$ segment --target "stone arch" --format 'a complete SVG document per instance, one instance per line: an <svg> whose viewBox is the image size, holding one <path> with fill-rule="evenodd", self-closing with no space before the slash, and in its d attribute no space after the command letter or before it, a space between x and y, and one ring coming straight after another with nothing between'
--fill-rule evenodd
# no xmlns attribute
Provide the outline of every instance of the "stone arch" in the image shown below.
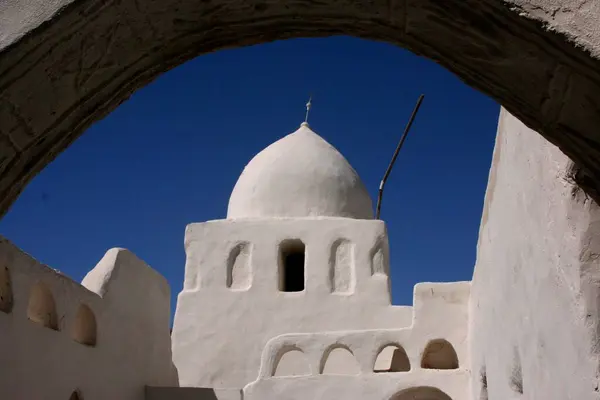
<svg viewBox="0 0 600 400"><path fill-rule="evenodd" d="M444 339L436 339L430 341L424 350L421 362L421 367L425 369L455 369L459 368L458 358L455 350L451 343Z"/></svg>
<svg viewBox="0 0 600 400"><path fill-rule="evenodd" d="M95 346L97 339L97 325L95 316L92 310L86 304L81 304L78 309L71 331L71 336L75 341L88 346Z"/></svg>
<svg viewBox="0 0 600 400"><path fill-rule="evenodd" d="M375 360L373 368L373 372L377 373L390 372L408 372L411 368L409 359L403 347L397 344L389 344L382 347L379 351Z"/></svg>
<svg viewBox="0 0 600 400"><path fill-rule="evenodd" d="M390 400L452 400L452 398L445 393L439 389L432 387L415 387L400 391L391 397Z"/></svg>
<svg viewBox="0 0 600 400"><path fill-rule="evenodd" d="M58 320L56 306L54 298L50 290L42 282L38 282L31 289L27 311L28 318L32 321L54 330L58 330Z"/></svg>
<svg viewBox="0 0 600 400"><path fill-rule="evenodd" d="M341 344L337 344L330 347L324 352L320 365L320 374L339 375L356 375L360 374L360 367L352 351L346 346Z"/></svg>
<svg viewBox="0 0 600 400"><path fill-rule="evenodd" d="M3 10L5 21L10 21L0 36L0 85L3 95L0 110L0 123L7 135L0 159L3 179L0 183L0 215L4 214L29 181L94 122L104 117L137 90L164 72L196 56L218 50L289 38L346 35L391 43L432 59L460 77L464 82L495 99L520 120L555 144L581 167L580 184L597 199L600 184L600 116L600 61L594 55L600 54L599 33L589 30L589 21L600 20L600 10L556 8L534 0L473 0L386 2L365 3L359 0L312 2L266 2L262 0L164 1L124 0L105 6L91 0L57 1L42 7L18 0ZM562 18L554 17L559 10Z"/></svg>
<svg viewBox="0 0 600 400"><path fill-rule="evenodd" d="M6 266L4 267L0 267L0 311L5 313L9 313L12 311L13 303L13 297L11 277L9 268Z"/></svg>

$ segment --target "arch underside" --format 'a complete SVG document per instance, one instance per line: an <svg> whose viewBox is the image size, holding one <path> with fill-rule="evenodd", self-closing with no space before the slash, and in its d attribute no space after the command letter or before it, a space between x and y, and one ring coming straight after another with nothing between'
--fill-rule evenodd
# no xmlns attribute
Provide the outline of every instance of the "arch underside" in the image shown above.
<svg viewBox="0 0 600 400"><path fill-rule="evenodd" d="M576 174L581 186L597 200L600 183L600 84L600 62L561 35L550 31L539 22L521 15L526 5L542 0L374 0L370 2L355 0L299 0L283 1L261 0L174 0L157 1L139 0L75 0L52 18L0 52L0 215L4 214L28 182L93 123L108 114L135 91L166 71L196 56L213 51L289 38L346 35L392 43L434 60L456 74L467 84L491 96L531 128L541 133L573 159L583 172ZM0 48L8 34L0 29ZM511 10L510 3L519 3L524 8ZM33 0L17 0L25 4Z"/></svg>

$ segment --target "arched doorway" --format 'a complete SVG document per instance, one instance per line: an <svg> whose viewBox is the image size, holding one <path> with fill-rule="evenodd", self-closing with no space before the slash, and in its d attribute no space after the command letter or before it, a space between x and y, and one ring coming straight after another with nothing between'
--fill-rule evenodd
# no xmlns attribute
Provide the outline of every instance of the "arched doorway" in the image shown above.
<svg viewBox="0 0 600 400"><path fill-rule="evenodd" d="M392 396L389 400L452 400L451 397L446 394L442 391L436 388L432 387L413 387L415 388L406 389L399 392Z"/></svg>
<svg viewBox="0 0 600 400"><path fill-rule="evenodd" d="M434 60L459 76L468 84L497 100L510 112L556 145L585 170L577 176L589 193L596 196L600 181L600 80L600 61L591 55L600 53L594 46L596 32L586 32L598 11L560 9L569 17L554 18L558 10L534 0L454 0L443 2L430 0L365 3L359 0L310 2L266 2L262 0L202 1L171 0L160 2L129 0L99 4L93 0L58 1L44 6L32 6L24 0L16 0L2 11L9 24L0 30L0 124L3 128L3 144L0 156L0 215L4 214L29 181L93 123L107 115L134 92L164 72L196 56L225 48L237 47L296 37L321 37L341 34L393 43Z"/></svg>

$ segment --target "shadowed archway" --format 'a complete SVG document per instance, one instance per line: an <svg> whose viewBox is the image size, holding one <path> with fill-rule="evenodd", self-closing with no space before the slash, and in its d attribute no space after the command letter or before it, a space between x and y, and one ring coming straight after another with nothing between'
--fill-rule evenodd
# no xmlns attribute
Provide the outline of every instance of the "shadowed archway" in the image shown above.
<svg viewBox="0 0 600 400"><path fill-rule="evenodd" d="M390 400L452 400L452 398L439 389L432 387L427 387L416 387L408 389L403 390L397 393L390 398Z"/></svg>
<svg viewBox="0 0 600 400"><path fill-rule="evenodd" d="M168 70L196 56L221 49L250 45L286 38L347 35L392 43L434 60L456 74L465 82L491 96L526 124L557 145L583 169L577 176L584 189L595 196L600 183L600 64L593 54L600 54L600 43L594 48L595 31L586 36L586 21L599 19L600 10L555 9L541 0L378 0L367 2L356 0L297 0L284 2L265 0L173 0L159 1L137 0L59 0L55 2L37 2L33 0L16 0L5 7L1 20L10 22L0 28L0 215L4 214L29 181L93 123L108 114L135 91ZM555 17L559 11L570 22L562 25ZM554 33L551 29L571 36Z"/></svg>

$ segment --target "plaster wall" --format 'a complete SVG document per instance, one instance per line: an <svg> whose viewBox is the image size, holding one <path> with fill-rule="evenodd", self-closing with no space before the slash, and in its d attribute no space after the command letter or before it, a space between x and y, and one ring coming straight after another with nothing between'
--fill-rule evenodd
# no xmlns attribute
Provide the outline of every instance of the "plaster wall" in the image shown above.
<svg viewBox="0 0 600 400"><path fill-rule="evenodd" d="M459 282L447 284L420 284L415 287L415 313L413 325L402 329L320 332L309 334L291 334L281 335L269 341L263 352L259 378L244 388L244 399L325 399L334 397L348 399L389 399L395 394L414 387L432 387L440 390L454 399L467 399L469 381L467 335L470 282ZM374 372L374 367L382 350L389 345L394 345L404 350L410 364L401 371ZM345 365L338 364L338 369L329 369L326 373L324 366L328 363L332 348L345 350L350 357L356 360L359 370L350 372ZM449 343L431 365L423 361L430 359L431 350L439 351L440 347L435 345L441 338ZM286 366L288 374L279 374L279 364L287 355L295 353ZM295 375L291 364L294 360L296 364L306 363L306 366L300 366L295 370L308 372ZM452 367L447 368L450 358ZM298 352L306 357L297 357Z"/></svg>
<svg viewBox="0 0 600 400"><path fill-rule="evenodd" d="M269 339L285 333L304 333L325 331L402 328L412 324L412 306L390 306L388 248L385 225L382 221L360 220L341 218L291 218L287 219L246 219L213 221L187 226L185 244L187 256L184 289L179 295L173 330L173 358L178 370L181 385L222 388L241 388L258 377L261 353ZM305 290L300 292L283 292L279 290L279 247L288 240L301 240L305 246ZM227 287L227 274L230 255L240 244L246 244L245 269L250 273L244 285ZM340 269L349 270L350 282L344 281L344 288L349 289L339 293L333 290L332 270L339 274ZM343 238L348 245L350 257L336 257L335 246ZM341 268L335 263L340 260L346 264Z"/></svg>
<svg viewBox="0 0 600 400"><path fill-rule="evenodd" d="M5 367L0 375L0 397L4 399L30 399L67 400L76 389L84 400L120 399L125 400L143 400L145 385L177 385L177 377L171 361L169 329L169 288L165 279L128 251L123 249L111 249L86 277L82 286L55 270L41 264L2 237L0 243L0 266L6 267L0 290L2 298L11 298L11 307L0 310L0 351ZM82 324L95 339L86 345L75 340L79 337ZM94 317L81 321L79 311L84 304ZM35 297L33 293L44 293L44 296Z"/></svg>
<svg viewBox="0 0 600 400"><path fill-rule="evenodd" d="M567 179L571 161L555 147L503 109L500 116L496 143L483 214L471 298L470 351L472 358L472 375L471 392L473 400L498 399L596 400L600 398L598 376L598 304L600 237L600 215L598 207Z"/></svg>

